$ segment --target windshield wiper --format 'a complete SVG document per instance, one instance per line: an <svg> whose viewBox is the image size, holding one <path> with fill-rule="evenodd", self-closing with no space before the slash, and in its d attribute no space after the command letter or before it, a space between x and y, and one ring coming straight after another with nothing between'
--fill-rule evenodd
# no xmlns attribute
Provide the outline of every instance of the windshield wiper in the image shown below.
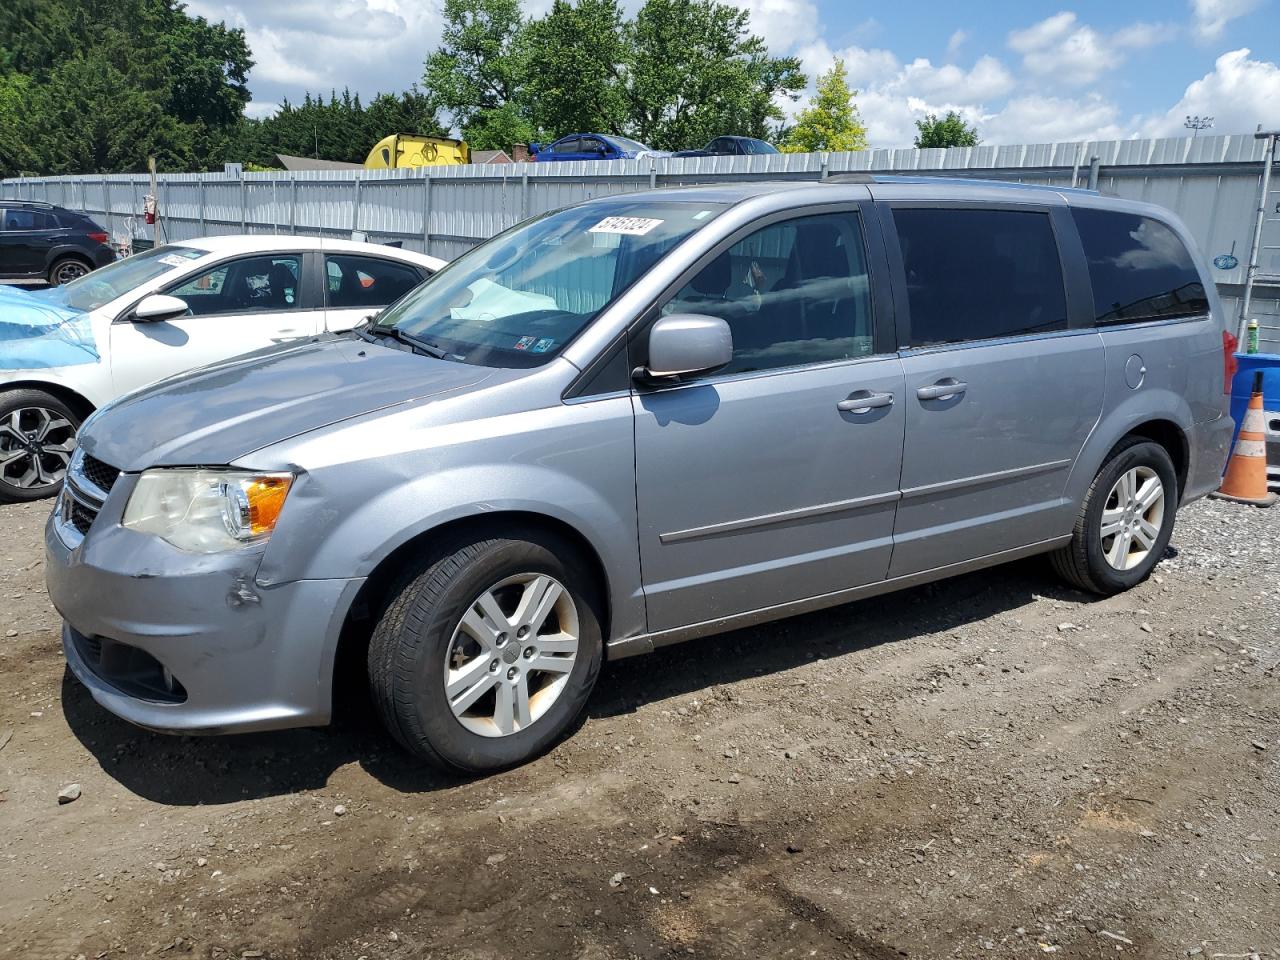
<svg viewBox="0 0 1280 960"><path fill-rule="evenodd" d="M445 359L448 352L431 343L421 340L394 327L389 326L385 327L370 323L363 331L373 336L384 336L405 344L416 350L436 359Z"/></svg>

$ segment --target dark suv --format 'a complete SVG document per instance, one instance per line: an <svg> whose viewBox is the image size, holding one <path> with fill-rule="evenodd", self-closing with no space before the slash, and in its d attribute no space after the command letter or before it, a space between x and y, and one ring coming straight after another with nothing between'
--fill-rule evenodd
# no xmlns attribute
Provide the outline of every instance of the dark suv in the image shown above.
<svg viewBox="0 0 1280 960"><path fill-rule="evenodd" d="M45 278L54 286L71 281L114 260L116 255L109 245L107 231L86 216L40 201L0 199L0 278L11 279Z"/></svg>

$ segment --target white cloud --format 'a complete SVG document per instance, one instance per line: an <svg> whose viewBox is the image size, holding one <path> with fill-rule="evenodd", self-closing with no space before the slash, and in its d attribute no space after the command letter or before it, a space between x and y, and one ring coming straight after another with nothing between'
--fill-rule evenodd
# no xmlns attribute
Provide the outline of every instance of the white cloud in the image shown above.
<svg viewBox="0 0 1280 960"><path fill-rule="evenodd" d="M1011 49L1021 54L1024 68L1032 74L1053 79L1055 84L1087 85L1094 82L1107 72L1121 65L1126 50L1151 46L1171 38L1174 32L1171 27L1161 24L1134 23L1109 35L1104 34L1085 24L1080 24L1074 11L1061 11L1027 28L1010 32L1008 42Z"/></svg>
<svg viewBox="0 0 1280 960"><path fill-rule="evenodd" d="M732 4L750 12L750 32L764 39L773 53L783 54L812 41L819 34L819 20L815 5L809 0L728 0Z"/></svg>
<svg viewBox="0 0 1280 960"><path fill-rule="evenodd" d="M1101 139L1121 139L1134 136L1136 131L1121 122L1119 107L1099 94L1091 93L1079 98L1064 98L1049 96L1031 95L1015 98L1007 102L1001 110L985 119L981 128L983 140L988 143L1041 143Z"/></svg>
<svg viewBox="0 0 1280 960"><path fill-rule="evenodd" d="M1203 40L1213 40L1220 36L1229 22L1255 10L1261 0L1190 0L1189 4L1192 10L1192 22L1193 30L1197 37Z"/></svg>
<svg viewBox="0 0 1280 960"><path fill-rule="evenodd" d="M300 100L304 91L323 94L349 87L367 97L378 91L397 92L420 80L425 55L439 38L440 14L437 5L404 0L259 0L251 5L242 0L188 0L190 13L244 28L254 62L249 85L256 98L249 115L263 115L282 99Z"/></svg>
<svg viewBox="0 0 1280 960"><path fill-rule="evenodd" d="M1248 47L1223 53L1216 59L1213 71L1190 84L1179 101L1164 114L1152 118L1145 124L1142 132L1148 136L1177 136L1186 134L1183 124L1187 115L1215 117L1214 133L1252 133L1260 123L1266 129L1280 128L1280 66L1273 62L1251 59Z"/></svg>
<svg viewBox="0 0 1280 960"><path fill-rule="evenodd" d="M947 50L947 55L948 59L954 59L958 54L960 50L969 38L969 32L964 29L957 29L951 35L948 41Z"/></svg>

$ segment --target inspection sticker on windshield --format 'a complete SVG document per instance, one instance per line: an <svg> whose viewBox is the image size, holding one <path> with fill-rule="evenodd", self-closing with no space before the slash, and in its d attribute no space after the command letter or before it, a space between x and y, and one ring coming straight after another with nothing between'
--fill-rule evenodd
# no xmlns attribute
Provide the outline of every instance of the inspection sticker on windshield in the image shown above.
<svg viewBox="0 0 1280 960"><path fill-rule="evenodd" d="M589 233L601 233L643 236L665 221L658 219L635 217L611 216L604 219L589 229Z"/></svg>
<svg viewBox="0 0 1280 960"><path fill-rule="evenodd" d="M159 262L171 266L176 267L185 266L188 262L188 258L180 255L172 254L159 257Z"/></svg>
<svg viewBox="0 0 1280 960"><path fill-rule="evenodd" d="M532 353L543 353L547 352L553 347L555 342L553 338L541 338L530 348Z"/></svg>

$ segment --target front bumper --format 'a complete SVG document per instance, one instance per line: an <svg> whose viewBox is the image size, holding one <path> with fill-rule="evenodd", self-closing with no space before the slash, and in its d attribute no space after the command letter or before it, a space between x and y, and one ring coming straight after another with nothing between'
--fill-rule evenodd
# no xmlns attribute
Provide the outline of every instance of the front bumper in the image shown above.
<svg viewBox="0 0 1280 960"><path fill-rule="evenodd" d="M83 539L69 546L56 509L46 526L47 586L53 604L64 619L63 643L68 665L98 703L113 713L140 726L168 732L209 733L261 730L324 724L330 720L333 663L342 621L362 580L310 580L262 588L254 581L260 550L202 556L182 552L158 539L119 526L120 498L111 497Z"/></svg>

